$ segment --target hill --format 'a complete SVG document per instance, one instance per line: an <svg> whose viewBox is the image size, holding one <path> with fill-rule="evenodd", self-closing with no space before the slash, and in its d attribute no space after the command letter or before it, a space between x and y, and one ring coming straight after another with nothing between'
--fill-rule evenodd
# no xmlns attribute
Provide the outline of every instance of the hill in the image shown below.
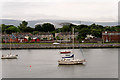
<svg viewBox="0 0 120 80"><path fill-rule="evenodd" d="M89 25L94 23L99 24L105 26L114 26L118 24L117 22L91 22L85 21L71 20L30 20L32 21L27 21L29 26L32 27L34 27L34 25L39 24L41 24L47 22L54 24L56 28L60 28L63 26L60 24L65 24L70 23L78 25L80 24L84 24ZM0 19L0 21L2 21L2 23L0 23L0 24L13 25L17 26L23 21L18 20L6 19Z"/></svg>

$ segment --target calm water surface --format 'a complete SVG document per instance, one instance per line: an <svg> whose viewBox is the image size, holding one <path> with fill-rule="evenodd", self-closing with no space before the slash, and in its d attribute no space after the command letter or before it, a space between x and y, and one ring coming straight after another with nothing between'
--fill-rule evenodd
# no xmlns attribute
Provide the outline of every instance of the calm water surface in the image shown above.
<svg viewBox="0 0 120 80"><path fill-rule="evenodd" d="M85 65L58 65L57 61L61 58L60 54L58 52L63 49L39 49L21 50L12 50L12 53L19 54L18 59L10 60L2 60L2 77L5 78L117 78L118 76L118 49L112 48L114 49L110 48L112 49L83 49L84 55L87 61L87 64ZM75 56L75 58L83 58L81 54L80 49L76 49L74 50ZM2 50L2 54L8 54L9 52L9 50Z"/></svg>

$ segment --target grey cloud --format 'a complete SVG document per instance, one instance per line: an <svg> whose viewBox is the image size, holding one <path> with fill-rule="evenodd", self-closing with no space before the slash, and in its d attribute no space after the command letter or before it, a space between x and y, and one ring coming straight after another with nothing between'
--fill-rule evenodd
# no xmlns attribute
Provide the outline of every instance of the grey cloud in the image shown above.
<svg viewBox="0 0 120 80"><path fill-rule="evenodd" d="M64 1L60 2L52 2L48 1L44 2L45 1L37 2L7 2L3 4L2 9L2 18L6 18L19 19L25 19L23 18L31 20L40 19L76 19L89 20L87 19L96 21L105 20L116 21L116 17L112 17L112 18L108 16L117 16L117 10L115 6L114 5L112 9L108 7L111 6L112 3L108 4L106 4L105 3L101 5L99 3L95 4L90 4L90 2L83 2L80 0L81 1L75 0L79 2L75 2ZM104 8L105 5L107 6L109 6ZM57 0L53 0L55 1ZM70 0L72 1L74 0ZM83 3L85 4L82 4ZM112 13L113 12L115 13Z"/></svg>

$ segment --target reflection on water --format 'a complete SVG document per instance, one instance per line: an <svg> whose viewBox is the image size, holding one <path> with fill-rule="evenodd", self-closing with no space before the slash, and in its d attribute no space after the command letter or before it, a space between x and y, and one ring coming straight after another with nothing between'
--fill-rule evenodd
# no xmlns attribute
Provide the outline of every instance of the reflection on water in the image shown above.
<svg viewBox="0 0 120 80"><path fill-rule="evenodd" d="M31 49L29 50L12 50L12 53L18 54L18 59L4 60L2 60L2 71L3 69L2 77L5 78L117 78L118 64L118 49L83 49L84 55L87 61L88 62L84 65L58 65L57 61L62 58L59 57L61 57L59 53L60 49ZM74 50L75 58L83 58L81 53L79 49L76 49ZM9 53L9 50L3 50L3 54L5 54Z"/></svg>
<svg viewBox="0 0 120 80"><path fill-rule="evenodd" d="M68 71L73 72L75 72L73 71L79 69L80 66L81 71L83 68L84 70L86 65L79 64L81 65L58 65L58 70L63 71L67 72L65 71L70 72Z"/></svg>

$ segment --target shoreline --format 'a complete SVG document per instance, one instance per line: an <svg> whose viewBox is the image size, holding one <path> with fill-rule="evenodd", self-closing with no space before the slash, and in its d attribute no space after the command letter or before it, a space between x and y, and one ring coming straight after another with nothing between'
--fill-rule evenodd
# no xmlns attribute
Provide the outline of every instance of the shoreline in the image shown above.
<svg viewBox="0 0 120 80"><path fill-rule="evenodd" d="M23 50L32 49L65 49L67 48L17 48L15 49L15 48L10 50ZM83 48L82 49L101 49L114 48L120 48L120 47L91 47L87 48L85 47ZM11 49L7 48L0 48L0 50L9 50ZM74 48L75 49L81 49L81 48ZM68 49L72 49L72 48L68 48Z"/></svg>
<svg viewBox="0 0 120 80"><path fill-rule="evenodd" d="M10 44L12 45L8 44L2 44L0 49L4 49L4 50L6 49L10 49L10 45L11 47L11 49L71 49L73 48L73 44L62 44L58 45L48 44ZM93 48L120 48L120 44L114 44L110 43L112 44L74 44L74 47L75 49L84 48L88 49Z"/></svg>

